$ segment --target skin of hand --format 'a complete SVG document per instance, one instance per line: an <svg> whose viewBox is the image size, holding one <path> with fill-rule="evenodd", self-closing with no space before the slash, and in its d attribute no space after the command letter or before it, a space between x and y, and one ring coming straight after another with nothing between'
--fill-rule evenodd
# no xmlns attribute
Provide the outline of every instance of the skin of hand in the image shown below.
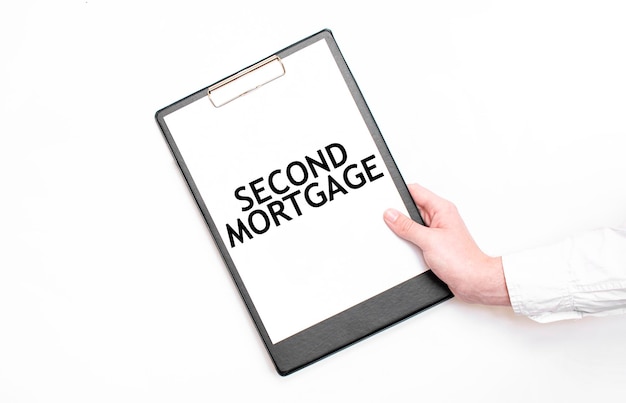
<svg viewBox="0 0 626 403"><path fill-rule="evenodd" d="M481 251L471 236L455 205L417 184L408 185L410 193L418 208L427 227L420 224L394 209L386 210L383 217L386 223L395 234L419 247L422 251L426 264L440 279L446 283L455 296L466 302L490 305L511 305L504 276L501 257L490 257Z"/></svg>

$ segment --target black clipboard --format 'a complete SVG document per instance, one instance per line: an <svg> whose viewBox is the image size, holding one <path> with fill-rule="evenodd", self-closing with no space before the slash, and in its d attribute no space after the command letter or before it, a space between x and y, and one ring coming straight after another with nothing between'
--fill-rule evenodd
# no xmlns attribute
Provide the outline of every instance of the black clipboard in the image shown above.
<svg viewBox="0 0 626 403"><path fill-rule="evenodd" d="M287 375L451 297L451 291L425 266L419 250L394 236L381 219L386 207L402 209L417 222L423 222L369 109L330 31L323 30L180 100L158 111L156 120L191 191L279 374Z"/></svg>

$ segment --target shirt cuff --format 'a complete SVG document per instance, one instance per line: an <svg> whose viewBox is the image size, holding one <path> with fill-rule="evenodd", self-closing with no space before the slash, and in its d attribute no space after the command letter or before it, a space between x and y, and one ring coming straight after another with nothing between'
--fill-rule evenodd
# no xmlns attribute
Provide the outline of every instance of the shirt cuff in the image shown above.
<svg viewBox="0 0 626 403"><path fill-rule="evenodd" d="M539 247L505 255L502 257L504 273L512 307L516 314L524 315L536 321L544 323L558 320L573 319L582 317L581 313L576 311L574 299L569 289L569 285L573 283L573 275L567 263L572 252L572 244L569 239L553 245Z"/></svg>

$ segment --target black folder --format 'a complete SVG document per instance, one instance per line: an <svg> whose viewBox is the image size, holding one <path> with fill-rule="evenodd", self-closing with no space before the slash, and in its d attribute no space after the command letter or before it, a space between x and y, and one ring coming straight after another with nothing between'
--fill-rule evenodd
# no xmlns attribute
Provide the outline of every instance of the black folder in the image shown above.
<svg viewBox="0 0 626 403"><path fill-rule="evenodd" d="M373 117L330 31L324 29L158 111L156 120L208 226L279 374L286 375L451 297L450 290L425 266L420 250L395 236L385 225L381 215L388 206L403 211L419 223L423 222Z"/></svg>

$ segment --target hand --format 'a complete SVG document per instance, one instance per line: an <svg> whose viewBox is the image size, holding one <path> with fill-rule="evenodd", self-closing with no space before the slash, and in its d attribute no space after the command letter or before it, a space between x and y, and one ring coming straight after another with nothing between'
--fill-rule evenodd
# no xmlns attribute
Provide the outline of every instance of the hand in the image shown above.
<svg viewBox="0 0 626 403"><path fill-rule="evenodd" d="M419 247L423 252L425 262L439 278L447 284L455 296L466 302L490 305L511 305L503 272L501 257L491 257L482 252L475 243L454 204L436 195L419 185L409 185L409 190L427 226L422 226L394 209L385 210L384 220L395 234Z"/></svg>

